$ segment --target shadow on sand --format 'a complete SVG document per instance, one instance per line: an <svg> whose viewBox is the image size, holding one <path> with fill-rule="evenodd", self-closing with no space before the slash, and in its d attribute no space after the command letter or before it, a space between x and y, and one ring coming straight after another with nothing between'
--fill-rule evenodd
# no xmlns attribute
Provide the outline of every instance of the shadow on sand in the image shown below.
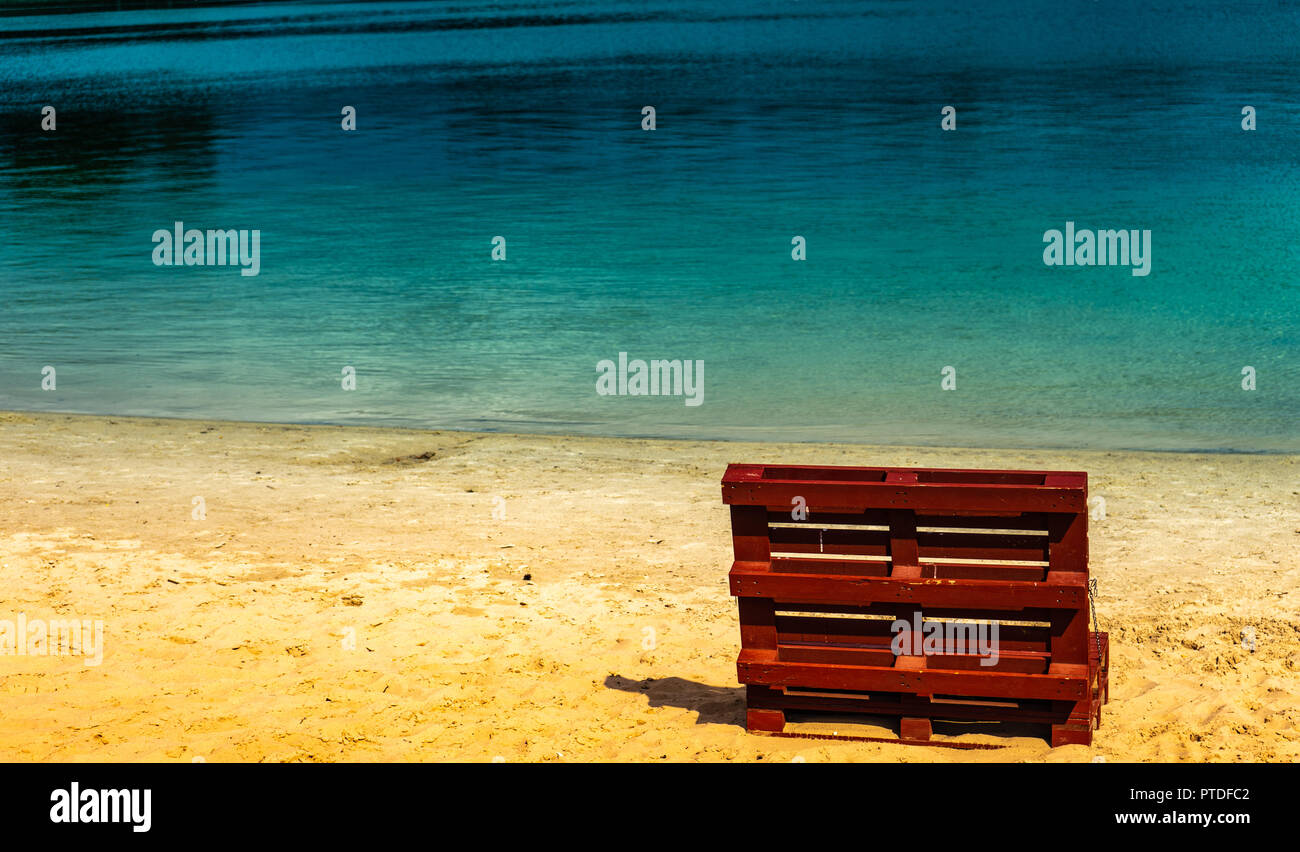
<svg viewBox="0 0 1300 852"><path fill-rule="evenodd" d="M675 707L698 713L696 724L727 724L745 727L745 690L742 686L726 687L712 686L676 677L634 680L611 674L604 680L607 688L646 696L650 707Z"/></svg>
<svg viewBox="0 0 1300 852"><path fill-rule="evenodd" d="M633 679L611 674L604 680L607 688L646 696L650 708L676 707L697 713L696 724L726 724L744 728L746 719L745 690L744 686L724 687L712 686L677 677ZM813 736L840 735L892 738L899 736L899 717L849 713L788 711L788 732ZM1006 745L1011 738L1041 739L1047 726L1002 722L974 722L934 721L933 733L945 739L971 734L995 737L981 742L993 745Z"/></svg>

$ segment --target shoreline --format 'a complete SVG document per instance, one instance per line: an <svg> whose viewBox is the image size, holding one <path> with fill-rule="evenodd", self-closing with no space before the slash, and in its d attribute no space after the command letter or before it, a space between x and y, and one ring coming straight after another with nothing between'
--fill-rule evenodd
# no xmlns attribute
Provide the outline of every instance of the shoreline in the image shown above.
<svg viewBox="0 0 1300 852"><path fill-rule="evenodd" d="M1209 448L1075 447L1063 445L1028 446L1024 445L995 446L980 444L965 445L912 443L860 442L841 440L791 438L778 440L766 438L637 434L606 434L565 431L530 431L526 429L465 429L446 426L408 426L378 423L373 424L318 421L249 420L165 415L112 414L70 411L15 409L0 408L0 416L41 416L132 421L154 421L239 426L336 429L360 429L418 434L457 434L481 436L560 438L623 441L659 441L670 443L733 444L854 447L866 450L976 451L1018 453L1114 453L1172 455L1223 456L1300 457L1300 452L1286 449L1257 449Z"/></svg>
<svg viewBox="0 0 1300 852"><path fill-rule="evenodd" d="M1 655L0 757L10 760L311 761L367 760L650 761L1065 761L1292 761L1300 759L1300 712L1292 700L1300 663L1300 456L914 448L607 438L0 412L0 569L9 592L3 617L100 619L105 625L101 665L71 657ZM725 577L732 560L729 518L719 496L721 474L729 461L1085 470L1106 514L1092 523L1089 552L1101 625L1112 637L1111 699L1092 747L1051 748L1037 731L936 730L936 736L1005 747L973 751L754 736L743 730L743 694L734 677L739 625ZM843 735L892 736L890 729L858 721L829 723Z"/></svg>

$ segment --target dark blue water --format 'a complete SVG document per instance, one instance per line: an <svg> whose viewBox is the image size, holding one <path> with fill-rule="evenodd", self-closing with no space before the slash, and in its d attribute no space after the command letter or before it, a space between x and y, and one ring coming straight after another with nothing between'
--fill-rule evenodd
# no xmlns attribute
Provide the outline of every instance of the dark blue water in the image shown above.
<svg viewBox="0 0 1300 852"><path fill-rule="evenodd" d="M527 431L969 445L1300 451L1300 255L1300 80L1295 76L1300 12L1281 3L1163 3L1141 10L1116 2L1075 4L781 2L303 4L0 19L0 408ZM188 227L261 230L261 274L245 278L233 267L155 267L151 234L180 220ZM1042 234L1070 220L1082 228L1150 229L1152 274L1134 278L1126 267L1045 267ZM704 361L703 405L685 406L682 397L598 397L596 363L629 356ZM57 107L57 131L41 132L41 106ZM957 107L957 131L940 130L941 106ZM358 130L340 130L342 106L356 106ZM792 236L807 238L807 261L791 260ZM641 130L642 106L657 107L657 130ZM1240 128L1245 104L1257 107L1257 130ZM495 235L507 238L507 260L490 259ZM342 390L342 367L356 368L357 390ZM956 368L956 390L940 390L945 366ZM1257 390L1242 390L1242 368L1255 368ZM56 389L42 390L44 366L57 368Z"/></svg>

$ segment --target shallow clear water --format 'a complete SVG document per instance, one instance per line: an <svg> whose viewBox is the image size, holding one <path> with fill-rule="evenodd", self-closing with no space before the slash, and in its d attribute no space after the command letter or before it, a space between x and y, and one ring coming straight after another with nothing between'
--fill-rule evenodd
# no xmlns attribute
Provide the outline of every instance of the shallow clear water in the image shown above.
<svg viewBox="0 0 1300 852"><path fill-rule="evenodd" d="M1198 3L1167 3L1142 11L1111 1L1052 16L1035 3L320 3L0 19L0 408L241 419L608 434L947 444L1265 451L1300 450L1299 82L1293 72L1299 13L1274 3L1236 4L1230 16ZM1042 234L1070 220L1082 227L1151 229L1153 265L1147 278L1116 267L1045 267ZM261 275L243 278L235 267L154 267L151 234L180 220L188 227L261 229ZM703 405L685 406L681 397L598 397L596 362L628 355L705 361ZM942 105L958 107L957 132L938 130ZM58 131L40 132L40 107L58 107ZM358 131L339 129L342 105L357 106ZM1258 130L1241 131L1241 105L1258 108ZM791 260L791 236L806 236L808 260ZM658 129L640 130L644 104L658 108ZM494 235L507 237L507 261L490 260ZM341 368L356 367L357 391L341 390ZM957 368L957 390L940 390L943 367ZM57 367L57 389L41 390L43 366ZM1258 390L1241 389L1243 366L1256 368Z"/></svg>

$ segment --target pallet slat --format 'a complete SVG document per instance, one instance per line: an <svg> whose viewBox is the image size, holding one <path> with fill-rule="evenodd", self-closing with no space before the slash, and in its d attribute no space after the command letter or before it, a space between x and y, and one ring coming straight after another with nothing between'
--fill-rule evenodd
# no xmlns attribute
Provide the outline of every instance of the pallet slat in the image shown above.
<svg viewBox="0 0 1300 852"><path fill-rule="evenodd" d="M1089 686L1087 671L1071 674L1030 674L996 671L978 672L928 669L910 670L891 667L802 662L777 659L777 651L743 650L737 664L741 683L756 683L771 686L804 686L847 690L904 692L927 695L954 694L985 698L997 697L1079 701L1087 697Z"/></svg>
<svg viewBox="0 0 1300 852"><path fill-rule="evenodd" d="M813 603L845 603L901 602L919 605L964 607L981 609L1076 608L1086 604L1087 586L1081 583L1060 584L1006 580L958 580L922 577L898 579L884 576L867 578L815 573L782 573L772 570L768 563L746 563L736 562L730 573L731 594L736 597L757 597L782 601Z"/></svg>

